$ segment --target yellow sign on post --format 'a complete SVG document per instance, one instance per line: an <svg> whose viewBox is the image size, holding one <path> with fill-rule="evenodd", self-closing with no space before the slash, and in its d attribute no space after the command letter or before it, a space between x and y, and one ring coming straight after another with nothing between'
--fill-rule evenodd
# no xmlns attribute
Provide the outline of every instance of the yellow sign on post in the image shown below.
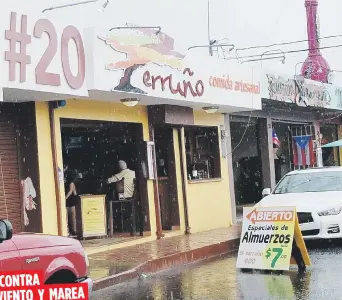
<svg viewBox="0 0 342 300"><path fill-rule="evenodd" d="M295 207L255 207L253 208L244 208L243 217L243 224L237 262L237 268L259 269L266 270L289 270L291 259L292 247L294 240L301 251L304 261L307 266L311 264L299 226Z"/></svg>

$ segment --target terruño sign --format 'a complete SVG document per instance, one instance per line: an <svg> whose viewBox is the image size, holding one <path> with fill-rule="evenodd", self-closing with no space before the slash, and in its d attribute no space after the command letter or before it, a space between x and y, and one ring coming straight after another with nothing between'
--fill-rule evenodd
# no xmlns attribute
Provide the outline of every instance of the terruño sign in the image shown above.
<svg viewBox="0 0 342 300"><path fill-rule="evenodd" d="M136 27L128 29L114 28L105 33L99 29L96 33L96 38L91 43L94 47L94 52L104 54L94 56L94 68L95 72L93 82L95 90L108 91L117 91L123 93L131 93L143 96L172 99L175 105L187 102L195 102L207 105L213 105L237 107L252 109L261 109L261 94L260 71L250 66L245 66L213 57L195 55L189 52L182 54L174 50L174 39L163 32L156 32L156 30Z"/></svg>

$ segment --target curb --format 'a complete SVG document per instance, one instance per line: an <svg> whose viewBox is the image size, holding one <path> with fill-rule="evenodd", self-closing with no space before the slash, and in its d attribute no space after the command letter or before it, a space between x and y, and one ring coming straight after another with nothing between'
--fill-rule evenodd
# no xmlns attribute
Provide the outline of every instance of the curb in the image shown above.
<svg viewBox="0 0 342 300"><path fill-rule="evenodd" d="M182 265L203 260L217 256L227 254L232 251L238 249L240 238L236 236L236 238L220 243L199 248L162 257L152 260L147 261L132 269L124 272L100 279L94 282L93 291L95 291L116 285L139 277L139 274L149 274L158 272L173 268Z"/></svg>

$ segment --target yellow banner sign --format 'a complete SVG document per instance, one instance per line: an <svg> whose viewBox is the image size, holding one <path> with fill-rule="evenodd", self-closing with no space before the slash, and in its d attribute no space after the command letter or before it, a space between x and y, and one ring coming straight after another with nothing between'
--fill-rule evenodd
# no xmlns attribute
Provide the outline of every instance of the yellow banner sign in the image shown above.
<svg viewBox="0 0 342 300"><path fill-rule="evenodd" d="M105 205L103 196L85 196L81 197L82 205L82 209L83 231L83 236L87 236L106 235L106 217Z"/></svg>

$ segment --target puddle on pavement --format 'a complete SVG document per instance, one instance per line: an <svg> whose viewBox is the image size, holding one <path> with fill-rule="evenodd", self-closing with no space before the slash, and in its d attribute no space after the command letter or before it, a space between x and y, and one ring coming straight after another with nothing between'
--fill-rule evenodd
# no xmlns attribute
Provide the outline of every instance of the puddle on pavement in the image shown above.
<svg viewBox="0 0 342 300"><path fill-rule="evenodd" d="M219 299L285 299L308 299L307 296L310 289L310 279L311 273L309 272L303 277L298 277L297 273L293 271L280 275L264 274L260 272L248 273L243 273L236 269L236 258L230 256L190 265L165 272L159 273L146 278L133 281L100 291L94 293L92 299L123 300L133 299L136 300L185 300L206 299L210 300Z"/></svg>
<svg viewBox="0 0 342 300"><path fill-rule="evenodd" d="M136 265L137 264L126 262L120 262L116 260L100 259L91 259L90 257L89 262L90 262L89 275L93 280L97 280L106 277L114 275L131 269L135 267Z"/></svg>

